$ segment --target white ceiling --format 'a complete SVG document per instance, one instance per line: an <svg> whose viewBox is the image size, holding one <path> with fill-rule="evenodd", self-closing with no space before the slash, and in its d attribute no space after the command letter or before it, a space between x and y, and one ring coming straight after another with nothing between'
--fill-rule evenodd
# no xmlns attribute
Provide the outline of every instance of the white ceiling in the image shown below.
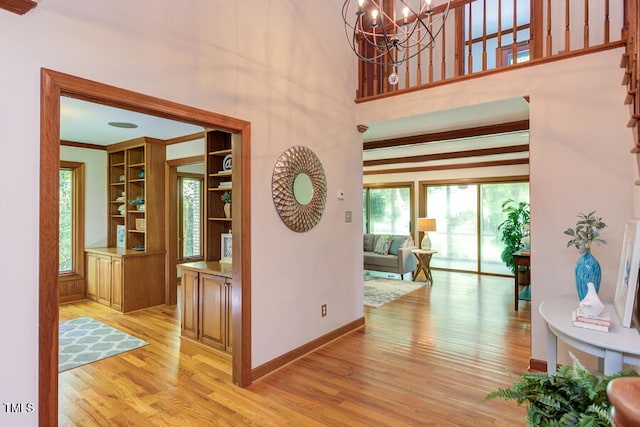
<svg viewBox="0 0 640 427"><path fill-rule="evenodd" d="M201 132L205 130L202 127L103 105L67 97L61 97L60 139L65 140L100 145L107 145L144 136L165 140ZM107 124L111 122L128 122L137 124L138 128L132 129L117 128Z"/></svg>

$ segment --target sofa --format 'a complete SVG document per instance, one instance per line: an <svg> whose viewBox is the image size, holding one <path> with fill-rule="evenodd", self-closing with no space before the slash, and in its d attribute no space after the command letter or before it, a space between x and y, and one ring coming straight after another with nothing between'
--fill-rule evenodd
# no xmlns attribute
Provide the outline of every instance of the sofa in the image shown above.
<svg viewBox="0 0 640 427"><path fill-rule="evenodd" d="M364 269L367 270L387 272L402 275L414 271L417 264L417 258L412 254L411 250L416 248L413 240L410 235L398 235L376 234L365 233L363 245L364 253Z"/></svg>

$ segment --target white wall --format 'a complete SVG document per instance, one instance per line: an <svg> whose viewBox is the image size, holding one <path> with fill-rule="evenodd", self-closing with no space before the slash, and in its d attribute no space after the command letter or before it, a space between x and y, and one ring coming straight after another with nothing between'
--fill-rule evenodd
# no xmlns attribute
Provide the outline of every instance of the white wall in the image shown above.
<svg viewBox="0 0 640 427"><path fill-rule="evenodd" d="M40 97L40 70L41 66L250 121L252 126L252 334L253 366L255 367L362 316L361 205L362 172L360 135L356 131L353 98L355 91L355 63L345 41L339 14L341 1L252 0L248 1L196 0L183 4L168 0L110 1L42 1L35 10L22 17L0 9L0 28L7 37L0 37L0 55L5 65L0 85L0 142L12 144L0 161L1 192L14 208L5 209L0 229L5 244L0 261L6 285L0 288L0 402L37 403L39 139ZM324 164L328 187L327 207L318 226L307 233L296 233L286 228L278 217L271 198L271 174L277 157L288 147L300 144L311 148ZM10 414L0 411L0 425L36 425L37 414ZM354 223L344 223L344 210L354 211ZM320 304L328 304L328 317L320 318ZM346 192L346 200L337 200L337 190Z"/></svg>
<svg viewBox="0 0 640 427"><path fill-rule="evenodd" d="M85 163L85 247L103 247L107 245L107 167L107 152L103 150L87 149L75 147L60 146L60 156L61 160L80 162Z"/></svg>
<svg viewBox="0 0 640 427"><path fill-rule="evenodd" d="M593 253L600 262L604 273L600 296L604 299L613 299L625 220L633 215L634 180L637 175L634 158L628 153L633 144L632 131L626 127L630 112L623 102L626 89L621 85L622 71L619 66L622 48L594 54L471 80L373 102L357 104L357 123L367 123L526 95L530 96L530 171L532 255L532 358L546 360L545 326L536 309L541 301L562 294L575 294L573 271L578 254L574 248L566 248L567 237L562 232L569 227L575 227L576 213L596 210L608 225L601 235L609 244L594 249Z"/></svg>

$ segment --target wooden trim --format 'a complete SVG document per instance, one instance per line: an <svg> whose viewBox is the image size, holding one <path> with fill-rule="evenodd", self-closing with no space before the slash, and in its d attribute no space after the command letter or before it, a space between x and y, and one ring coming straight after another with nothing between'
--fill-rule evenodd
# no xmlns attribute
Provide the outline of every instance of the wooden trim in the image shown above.
<svg viewBox="0 0 640 427"><path fill-rule="evenodd" d="M547 361L536 359L531 358L529 364L529 369L527 370L532 371L547 372Z"/></svg>
<svg viewBox="0 0 640 427"><path fill-rule="evenodd" d="M253 369L253 377L254 381L276 371L281 368L333 341L351 333L365 328L365 318L362 317L311 341L276 358L268 362Z"/></svg>
<svg viewBox="0 0 640 427"><path fill-rule="evenodd" d="M418 181L418 186L435 185L448 185L471 184L501 183L508 182L525 182L529 180L529 175L516 175L514 176L491 177L473 178L465 178L441 180L426 180Z"/></svg>
<svg viewBox="0 0 640 427"><path fill-rule="evenodd" d="M375 183L371 183L363 184L363 188L383 189L386 188L407 188L413 185L415 183L412 181L405 181L401 182L393 182Z"/></svg>
<svg viewBox="0 0 640 427"><path fill-rule="evenodd" d="M474 157L525 152L529 152L529 144L523 144L517 145L482 149L466 150L450 152L422 155L391 158L364 161L362 166L366 167L389 164L427 162L431 161L453 159L457 159L467 157Z"/></svg>
<svg viewBox="0 0 640 427"><path fill-rule="evenodd" d="M198 163L204 162L205 160L205 156L203 155L195 155L197 156L193 156L175 159L165 161L170 166L180 166Z"/></svg>
<svg viewBox="0 0 640 427"><path fill-rule="evenodd" d="M410 136L363 142L363 150L368 150L395 147L416 144L420 144L439 141L459 139L521 131L529 130L529 119L524 120L488 125L438 132L429 133Z"/></svg>
<svg viewBox="0 0 640 427"><path fill-rule="evenodd" d="M242 203L234 204L234 212L239 221L234 221L233 230L238 237L234 238L234 254L233 275L236 282L232 292L234 305L233 322L234 339L232 368L234 384L247 387L251 381L251 282L250 233L251 211L250 207L251 187L250 152L251 138L249 122L104 84L43 68L41 72L41 118L40 171L39 280L39 345L38 410L39 426L58 425L58 255L58 210L60 146L60 96L67 96L197 125L207 128L215 128L237 133L242 137L238 153L242 156L241 167L234 169L238 179L242 178Z"/></svg>
<svg viewBox="0 0 640 427"><path fill-rule="evenodd" d="M206 138L204 130L203 132L193 133L195 134L186 135L179 137L164 140L165 145L170 145L179 143L192 141Z"/></svg>
<svg viewBox="0 0 640 427"><path fill-rule="evenodd" d="M72 141L68 140L60 140L60 145L63 146L75 147L79 148L90 149L107 151L107 146L100 145L81 142Z"/></svg>
<svg viewBox="0 0 640 427"><path fill-rule="evenodd" d="M168 160L164 165L165 202L164 208L165 222L166 225L164 231L166 246L165 275L166 286L165 287L165 304L172 305L177 303L177 276L176 278L178 252L177 247L178 234L177 229L178 218L177 209L178 200L177 189L177 166L171 165Z"/></svg>
<svg viewBox="0 0 640 427"><path fill-rule="evenodd" d="M504 166L524 164L529 164L529 158L524 158L522 159L517 159L501 160L482 162L475 162L455 164L428 166L406 168L386 169L363 171L363 175L395 174L396 173L411 173L432 171L445 170L450 170L474 168L481 168L497 166Z"/></svg>
<svg viewBox="0 0 640 427"><path fill-rule="evenodd" d="M415 211L415 194L416 190L414 181L404 181L402 182L369 183L363 184L363 189L377 189L400 188L408 188L410 192L410 222L409 233L413 234L413 225L416 224ZM367 203L366 210L367 217L363 219L368 229L368 224L370 219L369 215L370 209L368 196L366 202Z"/></svg>
<svg viewBox="0 0 640 427"><path fill-rule="evenodd" d="M31 10L37 6L37 2L30 0L0 0L0 8L21 15L23 15Z"/></svg>
<svg viewBox="0 0 640 427"><path fill-rule="evenodd" d="M72 198L73 222L72 226L73 232L73 272L83 278L85 277L85 258L84 254L85 234L85 164L81 162L68 161L60 160L60 168L65 168L71 170L73 175L73 200ZM68 272L58 276L69 276Z"/></svg>
<svg viewBox="0 0 640 427"><path fill-rule="evenodd" d="M473 79L480 78L510 70L514 70L527 67L533 67L589 54L625 47L625 42L621 40L593 47L580 49L569 52L564 52L538 59L531 59L530 61L514 64L507 67L502 67L460 76L454 77L448 79L425 83L419 86L403 89L399 89L393 92L373 95L355 99L354 102L359 103L367 102L418 91L431 88Z"/></svg>

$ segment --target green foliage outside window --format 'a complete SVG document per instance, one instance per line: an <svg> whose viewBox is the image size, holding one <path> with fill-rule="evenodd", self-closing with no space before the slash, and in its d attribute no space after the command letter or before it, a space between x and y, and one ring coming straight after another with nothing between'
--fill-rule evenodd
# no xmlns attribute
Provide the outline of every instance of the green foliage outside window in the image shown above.
<svg viewBox="0 0 640 427"><path fill-rule="evenodd" d="M201 227L201 205L202 179L182 178L182 229L183 233L182 238L182 258L189 258L201 256L201 236L202 232Z"/></svg>
<svg viewBox="0 0 640 427"><path fill-rule="evenodd" d="M67 272L73 270L73 171L69 169L60 169L59 199L59 272Z"/></svg>

